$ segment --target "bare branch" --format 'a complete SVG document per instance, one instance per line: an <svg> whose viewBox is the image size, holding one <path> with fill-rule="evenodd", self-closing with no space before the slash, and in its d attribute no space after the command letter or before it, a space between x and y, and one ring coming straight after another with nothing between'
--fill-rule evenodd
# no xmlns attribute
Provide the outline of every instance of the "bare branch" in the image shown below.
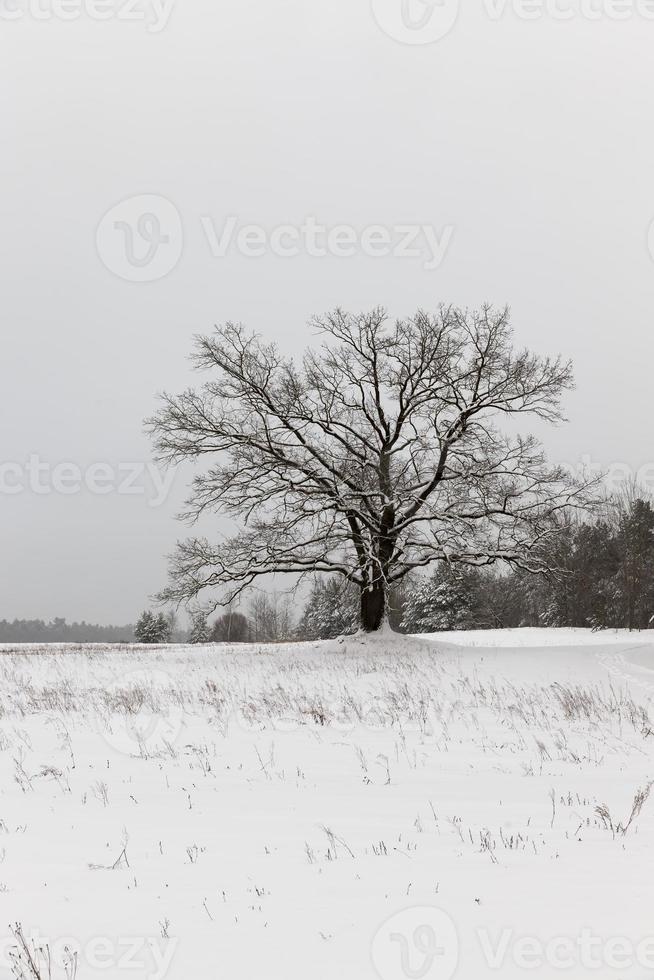
<svg viewBox="0 0 654 980"><path fill-rule="evenodd" d="M168 461L210 459L210 466L194 480L185 518L192 521L216 509L241 522L243 533L217 547L197 538L178 546L165 599L190 602L207 589L228 600L264 575L335 571L368 593L383 593L412 570L440 561L480 565L502 560L536 572L543 570L544 543L569 509L586 507L592 496L592 484L575 482L562 470L549 464L534 437L508 437L498 428L502 418L520 414L555 424L563 421L561 396L574 385L570 363L514 349L508 311L485 306L476 312L442 306L435 315L420 311L412 318L390 324L383 309L353 316L340 309L312 321L321 345L308 350L300 362L282 356L275 346L231 323L196 341L194 365L209 376L204 385L176 396L164 395L159 413L148 423L160 459Z"/></svg>

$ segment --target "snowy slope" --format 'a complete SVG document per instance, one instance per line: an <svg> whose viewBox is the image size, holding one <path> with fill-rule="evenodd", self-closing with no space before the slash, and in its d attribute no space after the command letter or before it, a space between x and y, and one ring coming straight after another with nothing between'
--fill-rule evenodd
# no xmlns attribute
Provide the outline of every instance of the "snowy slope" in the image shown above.
<svg viewBox="0 0 654 980"><path fill-rule="evenodd" d="M646 800L627 828L635 797L654 778L651 703L654 686L654 643L651 635L542 631L360 640L282 647L130 648L119 651L3 651L0 662L0 922L22 921L25 933L49 940L55 977L63 977L62 948L79 951L77 978L114 977L328 980L556 977L654 977L652 854L654 842L654 799ZM14 940L4 931L0 976L10 976L7 953Z"/></svg>

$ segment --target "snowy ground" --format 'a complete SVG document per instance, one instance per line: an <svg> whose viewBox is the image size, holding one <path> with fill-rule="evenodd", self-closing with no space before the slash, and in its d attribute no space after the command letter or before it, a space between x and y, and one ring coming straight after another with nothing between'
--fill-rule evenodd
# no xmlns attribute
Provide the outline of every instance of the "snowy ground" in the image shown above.
<svg viewBox="0 0 654 980"><path fill-rule="evenodd" d="M10 977L9 950L15 943L5 925L22 921L24 933L49 945L53 980L73 975L63 950L78 951L77 979L123 977L180 980L367 980L479 980L486 977L654 978L654 799L645 799L654 773L654 635L540 630L372 640L271 648L70 649L0 649L0 977Z"/></svg>

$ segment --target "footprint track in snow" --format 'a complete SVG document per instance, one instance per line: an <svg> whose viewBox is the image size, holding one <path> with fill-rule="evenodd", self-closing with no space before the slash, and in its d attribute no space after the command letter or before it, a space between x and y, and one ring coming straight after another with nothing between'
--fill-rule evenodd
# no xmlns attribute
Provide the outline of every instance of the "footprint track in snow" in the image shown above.
<svg viewBox="0 0 654 980"><path fill-rule="evenodd" d="M635 645L618 652L612 653L605 652L598 655L598 661L611 675L630 685L636 686L646 691L654 697L654 669L630 662L627 655L632 651L645 649L642 645Z"/></svg>

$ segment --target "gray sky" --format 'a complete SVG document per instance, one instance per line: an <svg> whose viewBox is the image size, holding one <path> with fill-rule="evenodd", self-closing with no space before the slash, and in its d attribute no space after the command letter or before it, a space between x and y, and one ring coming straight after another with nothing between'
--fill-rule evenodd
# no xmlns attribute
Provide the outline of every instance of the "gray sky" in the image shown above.
<svg viewBox="0 0 654 980"><path fill-rule="evenodd" d="M548 450L557 460L640 467L654 460L649 407L654 346L654 266L647 239L654 212L654 89L651 84L654 8L647 0L550 0L540 8L531 0L461 4L446 0L432 9L419 0L330 0L181 0L132 8L121 0L44 0L0 0L0 110L2 122L0 256L3 271L0 376L0 548L0 618L62 616L103 622L132 620L165 578L164 556L186 529L172 520L183 499L185 478L181 475L163 502L142 471L151 454L141 426L160 389L186 386L191 336L227 319L240 319L292 351L305 345L307 317L338 305L357 310L383 303L396 316L444 301L471 306L486 300L512 306L518 340L544 353L565 353L575 360L578 389L568 400L569 425L546 434ZM347 226L339 238L312 241L306 225ZM411 256L402 255L403 226L428 226L414 241ZM219 244L229 218L235 234ZM137 482L127 494L130 463Z"/></svg>

